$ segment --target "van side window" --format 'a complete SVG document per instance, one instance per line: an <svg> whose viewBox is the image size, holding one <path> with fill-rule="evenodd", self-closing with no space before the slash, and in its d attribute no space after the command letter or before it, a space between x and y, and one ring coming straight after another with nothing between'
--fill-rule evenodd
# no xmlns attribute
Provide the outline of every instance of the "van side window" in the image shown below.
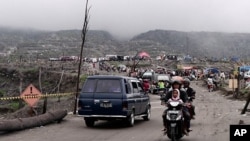
<svg viewBox="0 0 250 141"><path fill-rule="evenodd" d="M136 82L132 82L133 92L135 93L139 93L138 87Z"/></svg>
<svg viewBox="0 0 250 141"><path fill-rule="evenodd" d="M95 86L95 79L88 79L85 83L82 89L82 92L94 92Z"/></svg>
<svg viewBox="0 0 250 141"><path fill-rule="evenodd" d="M128 81L125 79L124 78L125 88L126 94L131 94L131 87L129 81Z"/></svg>

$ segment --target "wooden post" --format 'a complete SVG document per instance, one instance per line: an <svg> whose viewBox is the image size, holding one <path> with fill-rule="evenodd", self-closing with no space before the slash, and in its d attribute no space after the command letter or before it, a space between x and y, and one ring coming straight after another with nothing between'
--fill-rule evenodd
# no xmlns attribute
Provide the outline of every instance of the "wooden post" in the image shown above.
<svg viewBox="0 0 250 141"><path fill-rule="evenodd" d="M44 115L47 111L47 92L45 95L43 106L43 113Z"/></svg>
<svg viewBox="0 0 250 141"><path fill-rule="evenodd" d="M241 114L245 114L245 113L250 102L250 93L248 93L248 98L246 103L241 113Z"/></svg>
<svg viewBox="0 0 250 141"><path fill-rule="evenodd" d="M235 98L237 98L239 94L240 86L240 67L238 67L237 76L237 85L236 94Z"/></svg>

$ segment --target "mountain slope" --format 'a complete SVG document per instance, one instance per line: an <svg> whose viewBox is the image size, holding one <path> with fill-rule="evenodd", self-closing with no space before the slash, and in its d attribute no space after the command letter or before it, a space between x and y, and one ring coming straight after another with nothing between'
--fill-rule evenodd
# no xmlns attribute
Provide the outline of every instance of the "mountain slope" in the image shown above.
<svg viewBox="0 0 250 141"><path fill-rule="evenodd" d="M240 33L230 33L208 32L183 32L177 31L159 30L155 30L153 31L149 31L145 33L143 33L135 37L130 41L134 41L141 42L143 41L148 42L150 41L156 43L160 43L167 48L170 48L179 53L183 53L183 52L196 56L204 56L204 55L212 57L223 57L238 56L247 57L248 55L247 51L250 45L250 34Z"/></svg>

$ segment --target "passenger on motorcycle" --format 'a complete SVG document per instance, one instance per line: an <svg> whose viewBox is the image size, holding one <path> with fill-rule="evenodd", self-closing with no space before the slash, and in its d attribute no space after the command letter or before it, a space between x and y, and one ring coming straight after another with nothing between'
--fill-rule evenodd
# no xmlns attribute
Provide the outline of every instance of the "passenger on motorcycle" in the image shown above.
<svg viewBox="0 0 250 141"><path fill-rule="evenodd" d="M188 97L186 92L184 91L186 90L181 89L181 82L176 80L172 82L172 90L171 90L167 93L165 97L162 98L162 100L166 102L170 99L172 98L173 92L174 89L178 89L180 92L180 99L184 102L182 103L186 104L187 101L188 103ZM186 130L183 132L185 132L187 136L189 134L187 133L191 130L189 129L190 123L190 115L189 111L186 106L183 107L182 109L184 118L184 122ZM168 108L165 110L164 111L162 115L164 128L163 131L166 132L167 132L167 122L165 117L167 113Z"/></svg>
<svg viewBox="0 0 250 141"><path fill-rule="evenodd" d="M193 99L195 99L195 97L196 91L192 88L190 86L190 80L188 79L184 79L183 84L183 88L185 89L188 96L188 102L187 106L189 109L190 114L192 119L194 119L195 112L195 108L193 104L192 103Z"/></svg>
<svg viewBox="0 0 250 141"><path fill-rule="evenodd" d="M181 103L183 103L182 99L180 99L180 93L179 89L174 89L172 92L172 98L171 98L166 102L168 103L173 101L177 101Z"/></svg>
<svg viewBox="0 0 250 141"><path fill-rule="evenodd" d="M146 92L148 92L150 88L150 85L149 80L145 79L143 81L143 87Z"/></svg>

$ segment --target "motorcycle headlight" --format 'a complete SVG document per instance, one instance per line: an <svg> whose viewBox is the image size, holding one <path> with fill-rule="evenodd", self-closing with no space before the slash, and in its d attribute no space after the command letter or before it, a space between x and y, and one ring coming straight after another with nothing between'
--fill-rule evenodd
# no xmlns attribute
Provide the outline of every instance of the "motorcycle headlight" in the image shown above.
<svg viewBox="0 0 250 141"><path fill-rule="evenodd" d="M182 118L182 114L181 111L174 111L174 113L168 113L166 116L167 120L180 120Z"/></svg>

